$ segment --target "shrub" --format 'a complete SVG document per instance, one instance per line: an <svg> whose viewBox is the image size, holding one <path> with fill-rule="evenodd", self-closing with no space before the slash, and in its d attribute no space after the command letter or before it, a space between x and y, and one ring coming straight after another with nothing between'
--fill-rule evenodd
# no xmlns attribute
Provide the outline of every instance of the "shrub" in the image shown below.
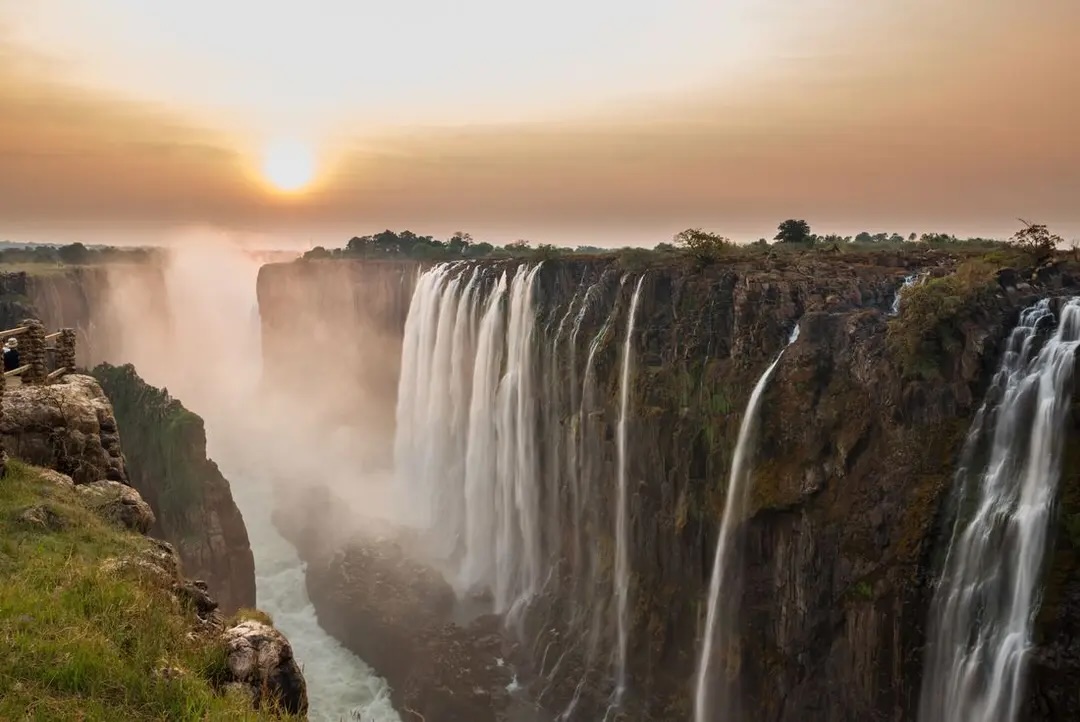
<svg viewBox="0 0 1080 722"><path fill-rule="evenodd" d="M701 263L709 263L715 261L733 246L730 239L701 229L687 229L675 235L673 240L675 246L684 250Z"/></svg>
<svg viewBox="0 0 1080 722"><path fill-rule="evenodd" d="M982 258L974 258L960 264L952 275L930 280L907 289L905 294L903 312L889 322L888 341L891 350L904 374L930 379L939 376L942 361L961 350L962 336L959 322L962 310L994 288L997 266Z"/></svg>

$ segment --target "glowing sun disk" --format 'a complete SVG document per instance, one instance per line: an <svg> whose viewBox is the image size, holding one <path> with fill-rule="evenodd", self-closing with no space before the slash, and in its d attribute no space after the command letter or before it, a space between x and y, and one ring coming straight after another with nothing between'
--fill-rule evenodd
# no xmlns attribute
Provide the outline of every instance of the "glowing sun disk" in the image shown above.
<svg viewBox="0 0 1080 722"><path fill-rule="evenodd" d="M294 141L276 141L269 144L264 151L262 161L262 173L266 180L277 189L284 192L294 192L300 190L309 184L314 177L316 168L315 156L311 149L302 143Z"/></svg>

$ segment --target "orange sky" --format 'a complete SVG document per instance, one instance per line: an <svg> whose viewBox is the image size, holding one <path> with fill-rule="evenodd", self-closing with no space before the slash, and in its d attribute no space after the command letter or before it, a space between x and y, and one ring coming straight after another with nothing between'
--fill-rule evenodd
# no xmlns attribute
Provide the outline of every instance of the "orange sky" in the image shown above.
<svg viewBox="0 0 1080 722"><path fill-rule="evenodd" d="M1067 237L1080 237L1080 50L1072 35L1080 23L1080 1L897 0L889 11L867 10L865 0L808 0L821 16L785 14L786 0L763 0L773 13L738 21L749 41L679 59L657 44L655 59L618 56L621 41L654 42L635 33L666 18L650 16L611 24L610 62L591 64L588 46L576 47L572 82L545 63L542 43L532 56L507 60L496 85L483 68L500 70L498 57L461 60L453 97L423 73L441 62L427 47L414 53L418 69L385 62L377 87L333 70L350 64L348 57L317 56L295 81L248 94L233 90L255 84L257 49L236 38L235 61L197 45L160 48L122 36L143 28L102 17L101 47L117 47L115 62L91 63L93 43L80 50L60 35L65 0L42 0L40 17L21 19L19 1L0 0L0 239L156 241L192 224L300 243L340 244L350 235L391 227L446 234L460 227L499 242L519 237L559 243L654 243L687 226L705 226L742 240L770 235L786 216L804 217L819 231L887 230L1009 234L1017 216L1048 223ZM298 130L320 157L320 170L312 187L292 198L273 192L258 172L264 139ZM236 85L205 83L219 96L198 93L215 62ZM305 117L305 77L323 79ZM492 38L516 19L486 16ZM101 1L116 13L128 12L120 0ZM721 26L692 30L724 38Z"/></svg>

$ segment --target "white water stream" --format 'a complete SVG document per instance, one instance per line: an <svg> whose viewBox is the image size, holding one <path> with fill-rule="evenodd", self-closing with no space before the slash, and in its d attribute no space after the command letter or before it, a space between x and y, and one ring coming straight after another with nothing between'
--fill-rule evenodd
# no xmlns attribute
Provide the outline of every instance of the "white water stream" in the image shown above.
<svg viewBox="0 0 1080 722"><path fill-rule="evenodd" d="M741 424L733 456L725 501L710 580L705 631L696 674L694 700L694 722L711 722L715 718L712 701L712 672L714 649L727 654L732 620L719 618L737 610L737 605L731 605L731 599L739 590L726 590L728 596L722 600L721 594L724 576L730 565L735 527L741 520L749 488L751 473L750 458L763 394L773 373L784 353L786 346L763 373L752 390ZM788 347L799 337L799 328L796 324L789 339Z"/></svg>
<svg viewBox="0 0 1080 722"><path fill-rule="evenodd" d="M931 606L929 643L919 710L920 722L1013 722L1019 718L1027 657L1032 644L1032 626L1039 607L1039 589L1048 530L1061 469L1066 417L1070 409L1076 350L1080 343L1080 300L1074 298L1063 305L1056 330L1041 344L1041 338L1055 320L1047 300L1026 310L1011 335L1002 363L970 430L955 481L959 509L942 579Z"/></svg>
<svg viewBox="0 0 1080 722"><path fill-rule="evenodd" d="M628 638L628 601L630 577L627 486L627 468L628 464L627 431L629 411L629 385L631 380L633 337L644 273L638 280L631 300L623 351L620 385L620 409L617 430L617 460L618 494L616 513L616 552L614 577L617 606L617 625L618 643L614 708L621 706L626 686L626 667Z"/></svg>

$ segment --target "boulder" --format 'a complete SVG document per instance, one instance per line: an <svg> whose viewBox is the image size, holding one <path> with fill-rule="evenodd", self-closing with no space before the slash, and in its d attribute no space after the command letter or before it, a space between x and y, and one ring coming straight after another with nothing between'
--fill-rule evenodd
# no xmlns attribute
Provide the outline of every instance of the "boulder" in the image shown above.
<svg viewBox="0 0 1080 722"><path fill-rule="evenodd" d="M261 622L249 620L227 629L224 633L227 655L227 667L233 682L243 684L252 690L255 707L259 707L266 703L280 705L281 709L291 714L305 714L308 706L306 684L290 644L282 634L272 627Z"/></svg>
<svg viewBox="0 0 1080 722"><path fill-rule="evenodd" d="M61 473L52 469L43 468L39 470L39 476L44 480L52 483L61 488L70 489L74 488L74 481L69 475Z"/></svg>
<svg viewBox="0 0 1080 722"><path fill-rule="evenodd" d="M64 519L55 511L46 505L35 505L24 510L18 514L18 520L24 524L51 531L56 531L62 529L66 524Z"/></svg>
<svg viewBox="0 0 1080 722"><path fill-rule="evenodd" d="M76 487L92 508L105 518L128 529L145 534L156 521L152 510L135 489L119 482L106 480L102 480L82 485Z"/></svg>
<svg viewBox="0 0 1080 722"><path fill-rule="evenodd" d="M4 448L10 454L32 464L53 469L72 478L77 485L104 479L126 483L127 474L117 426L112 407L97 381L88 376L74 374L65 377L58 383L46 385L26 384L11 386L5 390L0 430Z"/></svg>

